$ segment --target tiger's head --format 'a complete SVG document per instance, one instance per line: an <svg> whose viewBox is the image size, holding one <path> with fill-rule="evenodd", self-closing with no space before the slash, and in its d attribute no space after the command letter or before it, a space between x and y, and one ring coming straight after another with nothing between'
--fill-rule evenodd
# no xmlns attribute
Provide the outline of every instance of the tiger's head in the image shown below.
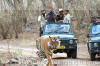
<svg viewBox="0 0 100 66"><path fill-rule="evenodd" d="M60 41L58 37L51 37L49 36L50 41L49 42L48 44L50 49L55 49L60 46Z"/></svg>

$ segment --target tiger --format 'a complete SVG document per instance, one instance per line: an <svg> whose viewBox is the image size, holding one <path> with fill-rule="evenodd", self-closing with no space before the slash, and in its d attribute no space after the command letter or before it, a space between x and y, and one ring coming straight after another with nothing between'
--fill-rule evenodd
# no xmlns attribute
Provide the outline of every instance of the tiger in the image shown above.
<svg viewBox="0 0 100 66"><path fill-rule="evenodd" d="M51 36L47 37L40 37L38 40L38 50L43 53L45 54L43 54L45 59L46 57L48 61L48 62L47 66L53 66L52 61L51 63L51 59L53 51L54 50L61 45L60 44L59 38L55 37L49 37Z"/></svg>

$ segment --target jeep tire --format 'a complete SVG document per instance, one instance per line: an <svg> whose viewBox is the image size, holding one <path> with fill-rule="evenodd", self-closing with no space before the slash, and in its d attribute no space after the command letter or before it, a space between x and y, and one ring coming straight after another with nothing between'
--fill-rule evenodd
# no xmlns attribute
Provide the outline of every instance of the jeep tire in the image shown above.
<svg viewBox="0 0 100 66"><path fill-rule="evenodd" d="M71 57L72 55L72 58L76 59L77 57L77 50L73 50L72 53Z"/></svg>
<svg viewBox="0 0 100 66"><path fill-rule="evenodd" d="M91 61L94 61L95 59L96 54L91 53L90 55Z"/></svg>
<svg viewBox="0 0 100 66"><path fill-rule="evenodd" d="M71 58L71 53L69 51L67 54L67 58Z"/></svg>

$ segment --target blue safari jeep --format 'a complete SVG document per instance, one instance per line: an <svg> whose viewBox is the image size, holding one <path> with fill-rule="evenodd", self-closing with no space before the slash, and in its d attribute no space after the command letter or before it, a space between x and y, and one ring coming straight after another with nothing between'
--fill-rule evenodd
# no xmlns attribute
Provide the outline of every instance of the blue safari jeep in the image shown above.
<svg viewBox="0 0 100 66"><path fill-rule="evenodd" d="M73 33L71 24L59 23L53 23L49 24L47 23L42 27L44 28L41 28L40 32L40 36L49 37L49 36L52 37L59 37L60 41L60 47L58 47L55 51L54 49L53 53L59 53L57 52L62 53L64 52L68 54L66 55L71 58L72 57L73 58L77 58L77 41L75 40L78 40L74 38L74 34Z"/></svg>
<svg viewBox="0 0 100 66"><path fill-rule="evenodd" d="M95 57L97 53L100 57L100 22L96 22L98 23L93 23L91 24L89 34L87 35L88 39L88 49L90 56L90 57L92 61L95 60Z"/></svg>

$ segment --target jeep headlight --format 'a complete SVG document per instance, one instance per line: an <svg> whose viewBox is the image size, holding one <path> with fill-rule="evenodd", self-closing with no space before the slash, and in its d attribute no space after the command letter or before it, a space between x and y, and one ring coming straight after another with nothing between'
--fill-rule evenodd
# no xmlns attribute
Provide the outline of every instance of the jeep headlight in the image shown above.
<svg viewBox="0 0 100 66"><path fill-rule="evenodd" d="M72 44L73 44L73 40L69 40L69 43Z"/></svg>
<svg viewBox="0 0 100 66"><path fill-rule="evenodd" d="M98 47L98 43L94 43L94 47Z"/></svg>

